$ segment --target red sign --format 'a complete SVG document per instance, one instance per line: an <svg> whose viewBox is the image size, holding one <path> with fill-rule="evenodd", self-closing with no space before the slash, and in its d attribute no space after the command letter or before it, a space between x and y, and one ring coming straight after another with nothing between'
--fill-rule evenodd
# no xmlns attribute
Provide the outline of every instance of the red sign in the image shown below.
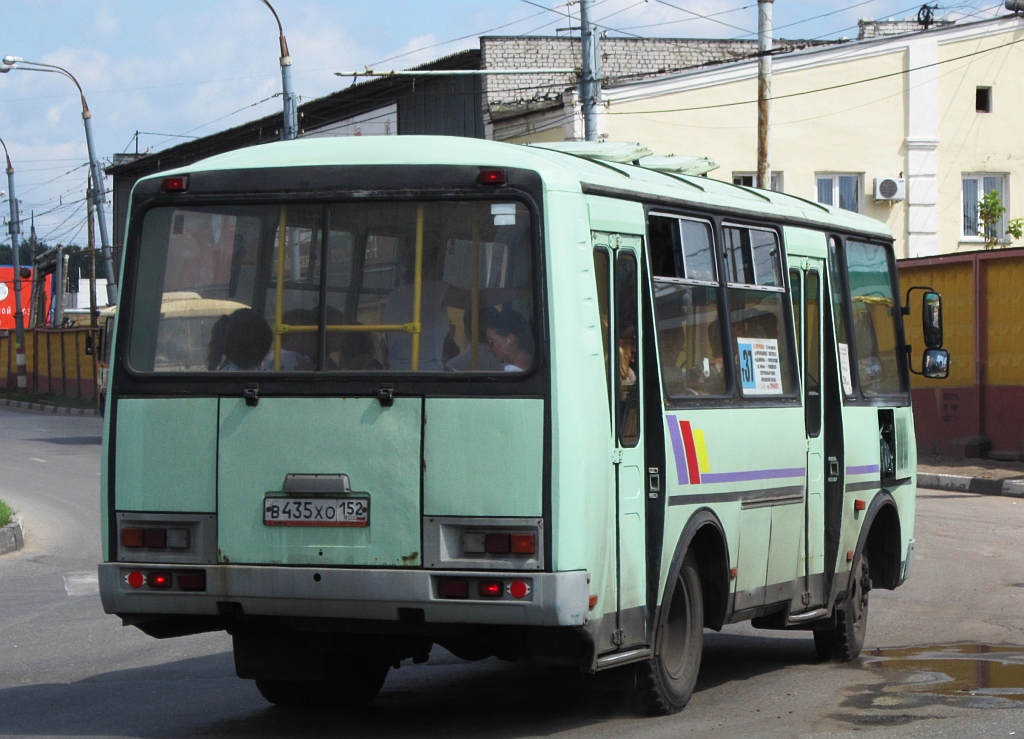
<svg viewBox="0 0 1024 739"><path fill-rule="evenodd" d="M10 266L0 266L0 330L15 330L15 308L14 269ZM21 294L24 317L24 325L27 325L30 310L32 283L31 279L21 279Z"/></svg>

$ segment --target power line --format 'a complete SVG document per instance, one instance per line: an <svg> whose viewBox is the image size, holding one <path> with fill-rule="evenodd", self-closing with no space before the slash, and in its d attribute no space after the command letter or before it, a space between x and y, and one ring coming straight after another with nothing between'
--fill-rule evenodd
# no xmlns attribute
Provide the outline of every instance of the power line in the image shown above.
<svg viewBox="0 0 1024 739"><path fill-rule="evenodd" d="M1023 42L1024 37L986 49L900 71L879 75L872 77L805 91L774 96L773 101L804 96L858 85L889 78L906 75L912 72L935 67L952 62L985 54ZM737 102L669 109L641 111L606 111L605 115L644 114L654 114L697 111L732 107L755 104L756 100L737 101Z"/></svg>

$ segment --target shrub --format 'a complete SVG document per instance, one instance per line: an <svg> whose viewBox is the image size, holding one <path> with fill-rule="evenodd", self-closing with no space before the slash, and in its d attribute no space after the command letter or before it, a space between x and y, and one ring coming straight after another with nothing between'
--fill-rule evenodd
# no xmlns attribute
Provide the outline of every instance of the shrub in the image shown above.
<svg viewBox="0 0 1024 739"><path fill-rule="evenodd" d="M7 504L0 500L0 527L6 526L11 521L14 512Z"/></svg>

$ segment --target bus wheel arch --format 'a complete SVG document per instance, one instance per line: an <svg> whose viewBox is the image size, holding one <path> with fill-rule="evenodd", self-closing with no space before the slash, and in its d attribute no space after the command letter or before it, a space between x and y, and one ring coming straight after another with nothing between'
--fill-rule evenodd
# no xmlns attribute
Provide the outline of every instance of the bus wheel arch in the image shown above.
<svg viewBox="0 0 1024 739"><path fill-rule="evenodd" d="M869 508L865 526L862 530L857 552L865 556L870 573L872 586L885 589L894 589L901 583L902 565L902 533L898 509L892 497L885 491L876 496Z"/></svg>
<svg viewBox="0 0 1024 739"><path fill-rule="evenodd" d="M673 557L661 604L657 611L655 630L653 637L653 658L639 665L638 697L644 712L659 715L673 714L683 709L691 697L699 672L703 646L703 629L707 627L719 629L724 621L728 591L728 563L724 535L719 520L709 511L702 511L695 515L684 529Z"/></svg>
<svg viewBox="0 0 1024 739"><path fill-rule="evenodd" d="M846 591L836 603L834 609L835 615L831 627L814 630L814 644L819 657L823 660L850 662L859 655L865 639L869 609L869 593L875 587L893 589L899 585L901 568L901 533L898 509L890 494L884 491L876 496L867 510L856 549L853 553L852 564Z"/></svg>

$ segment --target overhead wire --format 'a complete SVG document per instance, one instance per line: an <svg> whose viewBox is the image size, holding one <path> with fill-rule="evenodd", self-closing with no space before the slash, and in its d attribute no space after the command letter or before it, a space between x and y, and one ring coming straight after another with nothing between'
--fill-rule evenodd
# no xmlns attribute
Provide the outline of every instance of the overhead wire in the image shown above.
<svg viewBox="0 0 1024 739"><path fill-rule="evenodd" d="M845 88L889 78L907 75L912 72L939 66L948 63L989 53L1024 42L1024 37L995 46L928 64L862 79L799 92L773 96L773 101L798 97ZM708 105L645 111L606 111L604 115L641 114L656 114L694 111L716 109L756 104L756 99Z"/></svg>

